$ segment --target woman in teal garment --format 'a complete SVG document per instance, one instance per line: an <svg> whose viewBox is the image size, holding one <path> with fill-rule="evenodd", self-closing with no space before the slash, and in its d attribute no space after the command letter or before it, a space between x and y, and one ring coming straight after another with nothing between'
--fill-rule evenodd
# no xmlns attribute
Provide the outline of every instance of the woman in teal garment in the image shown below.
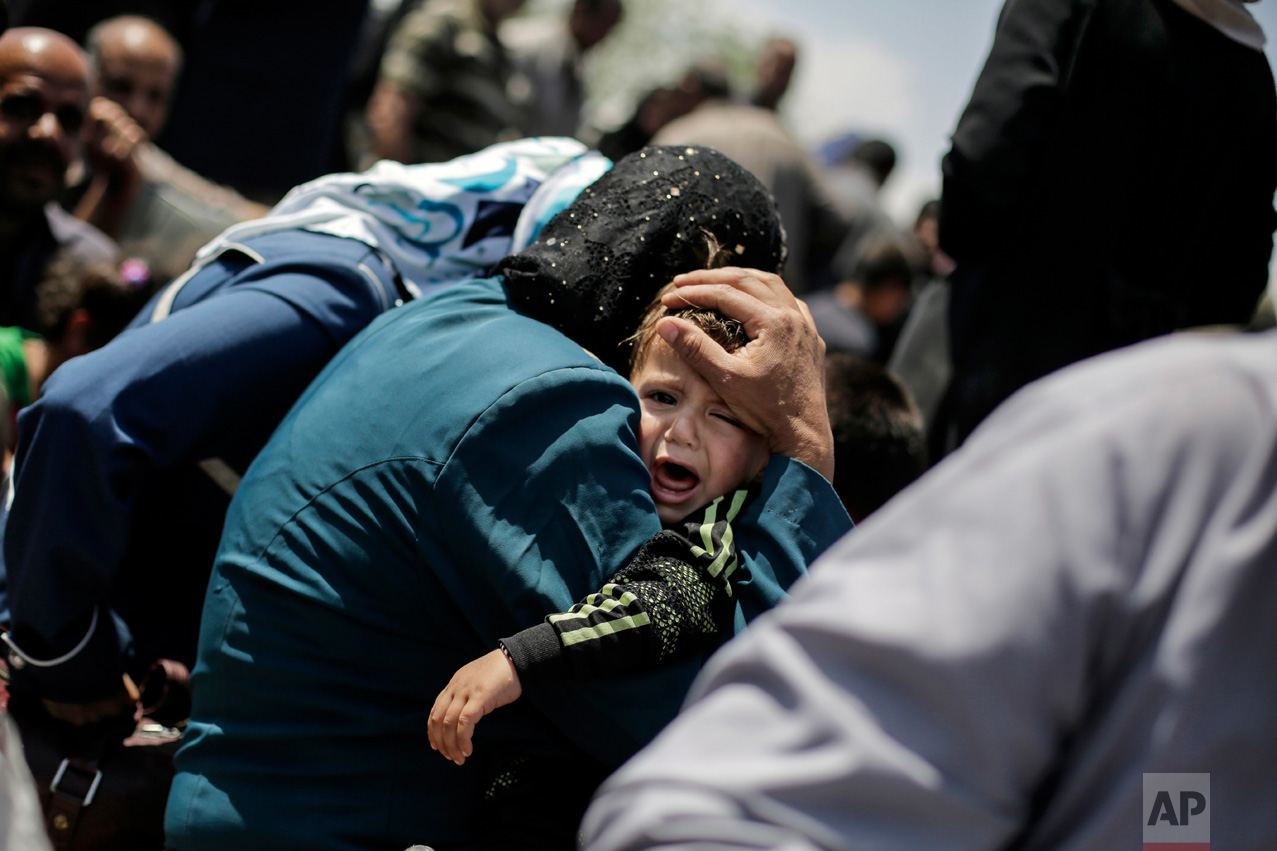
<svg viewBox="0 0 1277 851"><path fill-rule="evenodd" d="M774 275L783 259L783 234L766 190L736 164L708 149L648 149L621 162L550 223L532 246L498 264L496 277L474 280L382 316L344 348L301 398L247 473L231 506L204 609L192 715L166 818L167 844L176 851L219 848L400 849L417 842L443 849L474 847L480 838L479 804L505 750L581 759L581 771L616 767L672 718L698 666L695 660L647 674L595 683L551 685L484 722L473 758L456 767L429 751L425 722L434 697L456 668L549 613L566 609L617 571L661 528L637 444L638 399L612 364L624 363L623 342L657 289L677 273L698 269L703 227L736 252L738 263L765 271L715 270L686 287L689 299L713 299L743 315L757 340L742 350L753 369L773 355L802 393L770 405L751 402L745 370L737 376L745 418L769 437L774 452L759 495L734 525L749 580L739 596L738 626L776 602L807 564L850 526L828 481L830 446L794 437L828 434L819 374L799 308Z"/></svg>

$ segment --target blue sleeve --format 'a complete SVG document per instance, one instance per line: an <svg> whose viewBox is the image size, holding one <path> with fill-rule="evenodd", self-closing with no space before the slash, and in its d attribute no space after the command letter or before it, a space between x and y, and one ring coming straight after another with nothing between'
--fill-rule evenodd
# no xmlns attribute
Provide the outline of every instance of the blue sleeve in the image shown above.
<svg viewBox="0 0 1277 851"><path fill-rule="evenodd" d="M88 701L114 690L129 661L130 629L102 604L119 591L116 580L128 551L138 499L166 469L216 456L245 464L264 442L293 401L345 341L379 313L383 306L354 270L344 273L296 267L179 310L161 321L129 330L103 349L66 363L47 383L44 397L21 415L15 470L16 492L4 540L14 640L27 655L48 661L80 646L92 621L97 625L84 646L64 663L48 667L23 665L14 675L50 700ZM297 293L306 293L307 311L297 306Z"/></svg>
<svg viewBox="0 0 1277 851"><path fill-rule="evenodd" d="M746 577L735 582L737 599L736 632L740 632L747 623L785 598L790 586L805 574L810 564L852 529L852 522L829 481L806 464L784 456L772 455L758 493L733 524Z"/></svg>
<svg viewBox="0 0 1277 851"><path fill-rule="evenodd" d="M650 494L650 476L638 455L636 432L638 421L637 400L627 382L610 371L586 368L557 371L518 386L476 420L441 474L436 491L443 524L453 538L455 562L473 566L490 588L472 587L458 602L474 613L484 650L494 647L501 636L539 623L546 614L564 610L625 566L644 543L661 529ZM733 525L750 579L741 605L748 616L775 602L816 556L851 526L829 483L804 465L774 457L761 495ZM674 716L703 659L693 658L643 674L590 683L548 683L528 696L543 714L573 740L605 761L619 764L647 741Z"/></svg>

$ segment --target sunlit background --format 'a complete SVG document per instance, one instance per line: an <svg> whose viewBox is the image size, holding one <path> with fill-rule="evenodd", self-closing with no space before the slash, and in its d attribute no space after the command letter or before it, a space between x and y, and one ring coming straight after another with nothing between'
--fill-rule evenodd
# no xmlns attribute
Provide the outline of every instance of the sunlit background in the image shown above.
<svg viewBox="0 0 1277 851"><path fill-rule="evenodd" d="M695 59L716 55L725 61L739 86L746 89L754 51L768 35L786 35L799 43L800 53L794 80L780 113L794 135L812 149L834 134L850 131L883 137L897 147L899 165L883 191L888 211L902 223L910 222L923 202L939 193L939 161L989 48L1002 0L759 0L628 0L626 22L598 52L589 113L602 128L619 124L629 115L636 97L651 86L671 82ZM1266 50L1271 66L1277 59L1277 0L1263 0L1248 6L1270 37ZM561 15L567 0L528 0L525 16Z"/></svg>

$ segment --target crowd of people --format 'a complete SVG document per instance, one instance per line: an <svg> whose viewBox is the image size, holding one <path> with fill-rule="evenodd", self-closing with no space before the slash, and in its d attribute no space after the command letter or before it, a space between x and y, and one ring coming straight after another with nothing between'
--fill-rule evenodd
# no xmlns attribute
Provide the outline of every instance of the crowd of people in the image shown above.
<svg viewBox="0 0 1277 851"><path fill-rule="evenodd" d="M29 1L0 7L0 435L4 437L0 618L6 709L0 731L1 848L119 849L692 848L1095 848L1180 839L1149 805L1149 778L1211 775L1220 847L1264 849L1277 836L1272 605L1277 602L1277 332L1264 296L1277 221L1277 92L1248 0L1009 0L942 167L943 191L906 224L891 219L879 197L897 162L890 142L850 132L809 151L780 113L802 46L778 34L759 46L754 81L741 91L713 56L644 94L617 128L588 123L589 54L627 20L624 0L570 0L556 18L523 18L523 0L408 0L392 4L207 4Z"/></svg>

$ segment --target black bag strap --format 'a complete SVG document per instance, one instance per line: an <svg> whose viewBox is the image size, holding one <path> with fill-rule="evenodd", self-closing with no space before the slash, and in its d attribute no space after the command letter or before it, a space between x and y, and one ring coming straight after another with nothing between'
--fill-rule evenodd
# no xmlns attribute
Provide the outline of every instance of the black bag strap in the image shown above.
<svg viewBox="0 0 1277 851"><path fill-rule="evenodd" d="M49 787L51 793L45 810L47 832L55 851L66 851L71 848L81 811L92 804L102 778L97 758L81 759L68 757L63 759Z"/></svg>

